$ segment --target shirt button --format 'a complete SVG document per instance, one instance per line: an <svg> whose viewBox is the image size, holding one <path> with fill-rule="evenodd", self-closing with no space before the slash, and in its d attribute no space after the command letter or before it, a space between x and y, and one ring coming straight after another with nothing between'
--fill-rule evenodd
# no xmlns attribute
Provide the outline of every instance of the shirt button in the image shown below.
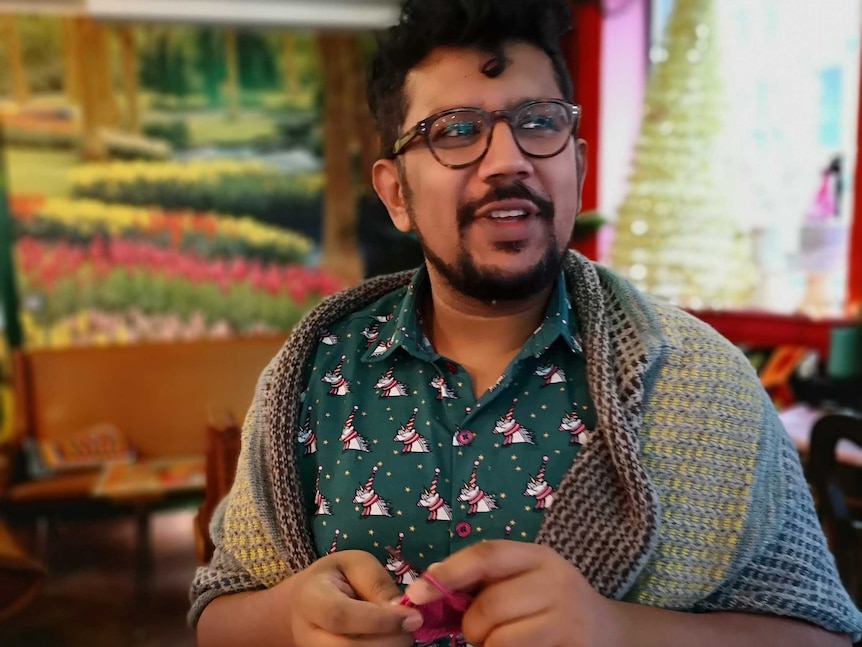
<svg viewBox="0 0 862 647"><path fill-rule="evenodd" d="M459 444L465 446L469 445L474 441L475 435L471 431L462 429L458 432L457 436L457 440Z"/></svg>
<svg viewBox="0 0 862 647"><path fill-rule="evenodd" d="M463 539L469 537L472 531L471 525L467 522L463 521L456 524L455 531L458 536Z"/></svg>

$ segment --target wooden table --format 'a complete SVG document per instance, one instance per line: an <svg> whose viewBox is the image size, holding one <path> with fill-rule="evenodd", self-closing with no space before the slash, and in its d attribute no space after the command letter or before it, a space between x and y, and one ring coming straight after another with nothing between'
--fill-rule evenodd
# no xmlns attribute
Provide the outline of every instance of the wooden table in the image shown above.
<svg viewBox="0 0 862 647"><path fill-rule="evenodd" d="M201 455L192 457L174 457L126 462L115 462L105 465L100 476L93 487L93 496L109 498L113 501L125 503L131 500L159 498L169 494L184 492L202 492L205 487L205 459Z"/></svg>
<svg viewBox="0 0 862 647"><path fill-rule="evenodd" d="M93 488L93 497L107 499L119 505L129 506L134 509L136 526L135 533L136 550L135 583L136 594L140 597L144 593L153 561L150 537L150 515L154 507L170 497L194 494L203 494L206 484L205 457L175 457L127 462L116 462L105 465Z"/></svg>

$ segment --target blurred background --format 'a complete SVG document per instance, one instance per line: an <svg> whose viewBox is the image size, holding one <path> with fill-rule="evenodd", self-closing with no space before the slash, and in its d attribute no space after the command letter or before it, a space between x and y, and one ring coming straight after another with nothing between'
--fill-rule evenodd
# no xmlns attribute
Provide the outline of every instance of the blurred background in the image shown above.
<svg viewBox="0 0 862 647"><path fill-rule="evenodd" d="M236 432L260 371L304 313L328 295L375 275L416 267L423 261L416 238L396 232L370 185L370 169L380 150L365 99L365 69L377 31L397 20L397 0L164 0L0 0L0 521L0 642L4 645L192 645L194 636L185 628L186 590L197 564L207 561L205 520L230 483ZM817 418L835 405L859 411L862 388L862 209L855 199L859 129L861 1L586 0L573 3L572 31L562 43L583 112L581 133L590 148L584 210L572 234L571 247L625 275L642 289L700 316L745 351L777 405L804 461ZM842 482L856 497L862 489L862 451L841 445Z"/></svg>

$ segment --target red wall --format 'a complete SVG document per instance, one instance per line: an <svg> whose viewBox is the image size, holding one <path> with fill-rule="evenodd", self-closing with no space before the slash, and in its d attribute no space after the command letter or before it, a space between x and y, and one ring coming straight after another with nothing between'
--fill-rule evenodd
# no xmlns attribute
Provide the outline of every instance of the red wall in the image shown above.
<svg viewBox="0 0 862 647"><path fill-rule="evenodd" d="M596 209L598 205L599 153L599 133L601 102L601 71L602 17L598 8L591 5L578 4L573 10L573 30L564 40L563 46L574 85L575 102L581 104L582 114L579 134L587 143L587 174L582 198L584 210Z"/></svg>

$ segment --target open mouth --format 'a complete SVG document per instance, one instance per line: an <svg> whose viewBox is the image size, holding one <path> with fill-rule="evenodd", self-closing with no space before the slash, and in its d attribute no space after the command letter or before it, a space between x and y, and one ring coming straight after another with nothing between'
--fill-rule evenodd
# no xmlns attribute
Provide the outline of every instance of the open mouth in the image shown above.
<svg viewBox="0 0 862 647"><path fill-rule="evenodd" d="M495 210L488 213L486 217L493 220L501 222L514 221L525 219L529 215L526 210L516 209L510 210Z"/></svg>

